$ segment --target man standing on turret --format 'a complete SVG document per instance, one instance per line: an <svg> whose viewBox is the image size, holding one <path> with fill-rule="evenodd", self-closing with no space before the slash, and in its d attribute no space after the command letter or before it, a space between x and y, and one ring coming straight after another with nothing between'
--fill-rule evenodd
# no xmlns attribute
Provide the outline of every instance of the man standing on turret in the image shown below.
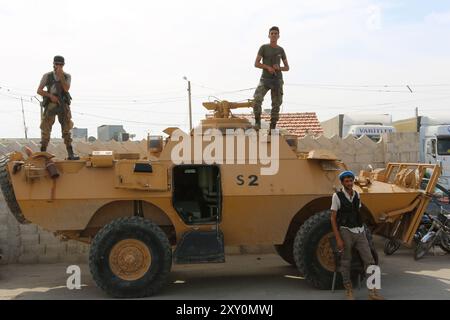
<svg viewBox="0 0 450 320"><path fill-rule="evenodd" d="M254 107L255 125L256 129L261 129L261 114L264 97L269 90L271 91L272 107L271 112L270 129L275 129L279 116L280 106L282 105L283 91L283 80L282 71L289 71L289 66L284 49L277 44L280 35L279 28L274 25L269 31L269 35L270 43L262 45L259 50L255 62L255 67L263 70L261 79L257 88L254 94ZM281 66L281 61L283 62L283 66Z"/></svg>
<svg viewBox="0 0 450 320"><path fill-rule="evenodd" d="M71 98L69 92L71 81L71 75L62 71L66 60L61 56L55 56L53 62L53 71L44 74L38 88L37 93L43 97L43 102L44 112L40 126L41 130L41 151L47 151L47 148L50 138L52 127L55 121L56 115L61 126L62 137L66 146L69 160L76 160L80 158L74 154L72 146L71 130L73 127L70 108ZM47 87L47 91L43 89Z"/></svg>

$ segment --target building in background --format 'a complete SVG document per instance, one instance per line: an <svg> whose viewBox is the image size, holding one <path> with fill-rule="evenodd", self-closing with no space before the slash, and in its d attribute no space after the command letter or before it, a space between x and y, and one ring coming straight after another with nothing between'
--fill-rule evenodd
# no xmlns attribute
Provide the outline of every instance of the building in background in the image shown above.
<svg viewBox="0 0 450 320"><path fill-rule="evenodd" d="M128 141L130 138L130 134L126 132L122 125L102 125L97 128L97 134L98 140L103 141L109 141L113 140L120 141Z"/></svg>
<svg viewBox="0 0 450 320"><path fill-rule="evenodd" d="M277 128L286 130L289 134L294 135L298 137L303 137L306 135L315 135L313 136L321 135L323 131L317 116L315 112L299 112L295 113L279 113L279 120L277 123ZM265 109L261 116L262 124L262 128L268 128L270 121L270 109ZM253 114L235 114L235 116L247 118L249 120L254 124L254 118Z"/></svg>
<svg viewBox="0 0 450 320"><path fill-rule="evenodd" d="M419 132L420 130L420 123L421 117L419 116L420 117L415 117L404 119L398 120L393 122L393 126L395 127L397 133L398 132Z"/></svg>
<svg viewBox="0 0 450 320"><path fill-rule="evenodd" d="M86 128L80 128L74 127L72 130L72 138L78 140L87 141L88 135L88 129Z"/></svg>

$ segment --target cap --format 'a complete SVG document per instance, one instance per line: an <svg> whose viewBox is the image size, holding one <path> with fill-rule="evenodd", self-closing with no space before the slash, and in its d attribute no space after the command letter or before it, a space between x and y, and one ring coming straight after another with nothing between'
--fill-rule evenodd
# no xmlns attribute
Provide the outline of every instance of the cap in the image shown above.
<svg viewBox="0 0 450 320"><path fill-rule="evenodd" d="M63 56L60 56L58 55L54 57L53 62L53 63L58 64L65 64L65 60Z"/></svg>

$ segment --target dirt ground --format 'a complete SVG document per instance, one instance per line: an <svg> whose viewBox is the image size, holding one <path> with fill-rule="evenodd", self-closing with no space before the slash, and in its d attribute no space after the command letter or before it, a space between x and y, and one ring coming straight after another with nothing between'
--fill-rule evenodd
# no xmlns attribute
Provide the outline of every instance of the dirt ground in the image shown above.
<svg viewBox="0 0 450 320"><path fill-rule="evenodd" d="M199 299L254 299L258 300L273 299L343 299L342 291L317 290L309 286L304 279L298 276L296 269L288 265L275 254L259 255L227 256L227 264L195 265L174 265L167 287L158 296L149 299L178 299L182 300ZM431 254L419 261L414 261L411 249L402 248L392 256L387 257L380 251L382 278L382 293L388 299L450 299L450 255L436 249L435 255ZM93 282L87 264L80 265L82 273L82 288L78 290L69 290L66 286L68 264L9 265L0 266L0 299L109 299ZM366 299L366 289L356 290L357 299Z"/></svg>
<svg viewBox="0 0 450 320"><path fill-rule="evenodd" d="M268 299L342 299L343 291L319 290L310 287L297 273L296 269L288 265L275 254L259 255L227 256L227 264L195 265L174 265L167 287L158 295L150 299L251 299L263 300ZM431 254L419 261L414 261L411 249L402 248L392 256L385 256L379 248L382 274L382 293L388 299L450 299L450 255L436 249L435 255ZM93 282L87 264L80 265L82 272L82 288L78 290L69 290L66 286L68 264L11 265L0 266L0 299L109 299ZM356 298L366 299L366 289L356 290Z"/></svg>

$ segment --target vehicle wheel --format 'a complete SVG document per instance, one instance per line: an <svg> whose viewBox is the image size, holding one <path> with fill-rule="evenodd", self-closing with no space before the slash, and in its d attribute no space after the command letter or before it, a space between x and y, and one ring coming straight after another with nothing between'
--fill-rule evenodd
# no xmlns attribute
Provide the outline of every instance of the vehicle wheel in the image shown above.
<svg viewBox="0 0 450 320"><path fill-rule="evenodd" d="M401 242L395 239L387 239L384 245L384 250L385 255L391 255L397 251L400 247L401 246Z"/></svg>
<svg viewBox="0 0 450 320"><path fill-rule="evenodd" d="M445 233L443 234L441 234L441 241L439 243L440 248L444 251L448 253L450 253L450 235L449 235Z"/></svg>
<svg viewBox="0 0 450 320"><path fill-rule="evenodd" d="M315 287L321 289L330 289L332 284L332 280L335 267L334 254L329 242L329 237L332 236L330 217L330 211L324 211L319 213L315 214L305 221L298 231L294 241L294 259L299 272L304 276L306 281ZM335 285L338 287L342 284L341 276L339 272Z"/></svg>
<svg viewBox="0 0 450 320"><path fill-rule="evenodd" d="M439 247L444 251L447 253L450 253L450 247L446 246L442 245L444 244L439 244Z"/></svg>
<svg viewBox="0 0 450 320"><path fill-rule="evenodd" d="M431 248L434 242L434 236L433 236L429 238L427 242L422 242L422 241L418 243L414 251L414 259L417 260L418 260L424 257L428 252Z"/></svg>
<svg viewBox="0 0 450 320"><path fill-rule="evenodd" d="M113 221L105 226L97 233L92 242L89 257L89 267L94 280L99 287L111 296L121 298L136 298L150 296L159 291L166 282L172 263L172 252L170 244L166 235L159 226L150 221L140 217L124 217Z"/></svg>
<svg viewBox="0 0 450 320"><path fill-rule="evenodd" d="M284 261L293 266L296 266L294 257L293 252L293 246L294 240L290 239L281 245L274 245L275 249L278 254Z"/></svg>
<svg viewBox="0 0 450 320"><path fill-rule="evenodd" d="M19 223L23 224L28 223L22 212L16 199L13 187L10 180L9 173L7 169L7 165L9 160L9 155L4 155L0 157L0 187L3 194L5 200L11 212Z"/></svg>

